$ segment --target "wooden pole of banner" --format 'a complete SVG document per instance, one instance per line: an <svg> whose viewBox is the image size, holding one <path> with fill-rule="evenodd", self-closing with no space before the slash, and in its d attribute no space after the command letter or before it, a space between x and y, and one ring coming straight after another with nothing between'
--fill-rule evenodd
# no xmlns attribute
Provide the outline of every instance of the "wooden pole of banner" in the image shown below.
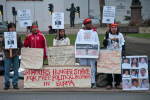
<svg viewBox="0 0 150 100"><path fill-rule="evenodd" d="M112 85L114 89L115 87L115 78L114 80L115 77L113 72L112 75L113 80Z"/></svg>
<svg viewBox="0 0 150 100"><path fill-rule="evenodd" d="M57 29L57 40L59 37L59 29Z"/></svg>
<svg viewBox="0 0 150 100"><path fill-rule="evenodd" d="M12 58L12 49L9 49L10 54L10 58Z"/></svg>

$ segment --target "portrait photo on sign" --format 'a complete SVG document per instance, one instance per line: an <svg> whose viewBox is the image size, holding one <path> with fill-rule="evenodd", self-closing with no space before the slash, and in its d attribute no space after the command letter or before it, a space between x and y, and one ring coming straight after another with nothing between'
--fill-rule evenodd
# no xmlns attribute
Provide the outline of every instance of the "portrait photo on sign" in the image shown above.
<svg viewBox="0 0 150 100"><path fill-rule="evenodd" d="M131 69L131 78L138 78L139 69L138 71L138 69Z"/></svg>
<svg viewBox="0 0 150 100"><path fill-rule="evenodd" d="M131 58L131 68L136 68L134 69L138 68L138 58Z"/></svg>
<svg viewBox="0 0 150 100"><path fill-rule="evenodd" d="M139 60L139 66L140 68L143 67L147 68L148 66L147 62L148 64L148 59L145 57L140 57Z"/></svg>
<svg viewBox="0 0 150 100"><path fill-rule="evenodd" d="M140 79L140 88L149 88L149 80L147 79Z"/></svg>
<svg viewBox="0 0 150 100"><path fill-rule="evenodd" d="M139 71L139 78L148 78L148 74L147 69L143 68L140 68Z"/></svg>
<svg viewBox="0 0 150 100"><path fill-rule="evenodd" d="M131 58L123 58L122 61L122 67L123 69L127 69L131 68L130 59Z"/></svg>
<svg viewBox="0 0 150 100"><path fill-rule="evenodd" d="M139 79L135 79L137 78L131 80L132 85L131 88L132 89L136 89L140 88Z"/></svg>
<svg viewBox="0 0 150 100"><path fill-rule="evenodd" d="M125 78L130 77L130 69L124 69L122 70L123 74L124 79Z"/></svg>
<svg viewBox="0 0 150 100"><path fill-rule="evenodd" d="M126 79L125 77L122 81L123 85L123 89L130 89L131 87L131 79Z"/></svg>

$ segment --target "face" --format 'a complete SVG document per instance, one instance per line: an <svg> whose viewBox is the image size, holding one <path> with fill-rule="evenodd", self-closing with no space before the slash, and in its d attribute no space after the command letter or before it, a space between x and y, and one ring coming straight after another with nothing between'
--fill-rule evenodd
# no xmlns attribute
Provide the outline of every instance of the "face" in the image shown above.
<svg viewBox="0 0 150 100"><path fill-rule="evenodd" d="M129 72L127 71L124 72L126 73L124 74L129 75Z"/></svg>
<svg viewBox="0 0 150 100"><path fill-rule="evenodd" d="M60 30L59 32L60 36L64 37L63 36L65 35L65 31L64 30Z"/></svg>
<svg viewBox="0 0 150 100"><path fill-rule="evenodd" d="M136 87L139 85L138 82L139 81L133 81L133 86L137 86Z"/></svg>
<svg viewBox="0 0 150 100"><path fill-rule="evenodd" d="M135 63L137 63L137 59L135 57L132 62Z"/></svg>
<svg viewBox="0 0 150 100"><path fill-rule="evenodd" d="M32 33L37 34L37 32L38 28L32 28L31 32L32 30Z"/></svg>
<svg viewBox="0 0 150 100"><path fill-rule="evenodd" d="M11 32L17 31L16 30L16 28L14 27L12 27L7 30Z"/></svg>
<svg viewBox="0 0 150 100"><path fill-rule="evenodd" d="M141 58L141 63L146 63L145 59L143 58Z"/></svg>
<svg viewBox="0 0 150 100"><path fill-rule="evenodd" d="M140 72L142 76L145 76L146 70L145 69L141 69Z"/></svg>
<svg viewBox="0 0 150 100"><path fill-rule="evenodd" d="M90 30L92 28L92 24L90 23L89 23L85 25L85 28Z"/></svg>
<svg viewBox="0 0 150 100"><path fill-rule="evenodd" d="M114 35L117 31L117 27L111 27L111 31Z"/></svg>
<svg viewBox="0 0 150 100"><path fill-rule="evenodd" d="M124 59L124 63L128 63L128 59Z"/></svg>

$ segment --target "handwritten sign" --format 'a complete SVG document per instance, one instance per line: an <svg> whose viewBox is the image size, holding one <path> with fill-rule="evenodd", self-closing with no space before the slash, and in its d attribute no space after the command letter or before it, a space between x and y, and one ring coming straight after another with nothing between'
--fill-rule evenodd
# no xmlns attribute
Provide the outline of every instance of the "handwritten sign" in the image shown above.
<svg viewBox="0 0 150 100"><path fill-rule="evenodd" d="M101 50L100 53L100 57L98 61L97 62L97 72L100 73L112 73L121 74L121 52L118 50Z"/></svg>
<svg viewBox="0 0 150 100"><path fill-rule="evenodd" d="M43 49L37 48L22 48L21 51L21 66L20 64L21 68L34 69L41 69L43 66Z"/></svg>
<svg viewBox="0 0 150 100"><path fill-rule="evenodd" d="M5 44L5 49L16 48L17 48L17 33L15 32L4 32L4 36Z"/></svg>
<svg viewBox="0 0 150 100"><path fill-rule="evenodd" d="M77 67L71 66L69 67L45 67L42 69L34 70L36 69L29 69L25 70L24 75L24 88L70 88L87 88L91 86L91 72L90 67Z"/></svg>
<svg viewBox="0 0 150 100"><path fill-rule="evenodd" d="M61 46L57 47L50 47L48 50L48 62L49 66L57 66L62 65L60 66L64 65L66 66L67 65L75 65L74 49L74 46Z"/></svg>

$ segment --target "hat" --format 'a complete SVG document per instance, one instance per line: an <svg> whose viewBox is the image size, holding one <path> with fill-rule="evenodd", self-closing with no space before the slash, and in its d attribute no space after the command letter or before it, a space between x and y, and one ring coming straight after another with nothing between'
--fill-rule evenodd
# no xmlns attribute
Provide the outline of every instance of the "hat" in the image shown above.
<svg viewBox="0 0 150 100"><path fill-rule="evenodd" d="M32 28L33 29L34 28L38 28L38 26L36 25L32 25L31 29Z"/></svg>
<svg viewBox="0 0 150 100"><path fill-rule="evenodd" d="M85 25L92 22L93 21L89 18L85 18L87 19L84 19L83 24Z"/></svg>
<svg viewBox="0 0 150 100"><path fill-rule="evenodd" d="M114 23L112 25L111 23L111 28L117 28L118 26L118 24Z"/></svg>

